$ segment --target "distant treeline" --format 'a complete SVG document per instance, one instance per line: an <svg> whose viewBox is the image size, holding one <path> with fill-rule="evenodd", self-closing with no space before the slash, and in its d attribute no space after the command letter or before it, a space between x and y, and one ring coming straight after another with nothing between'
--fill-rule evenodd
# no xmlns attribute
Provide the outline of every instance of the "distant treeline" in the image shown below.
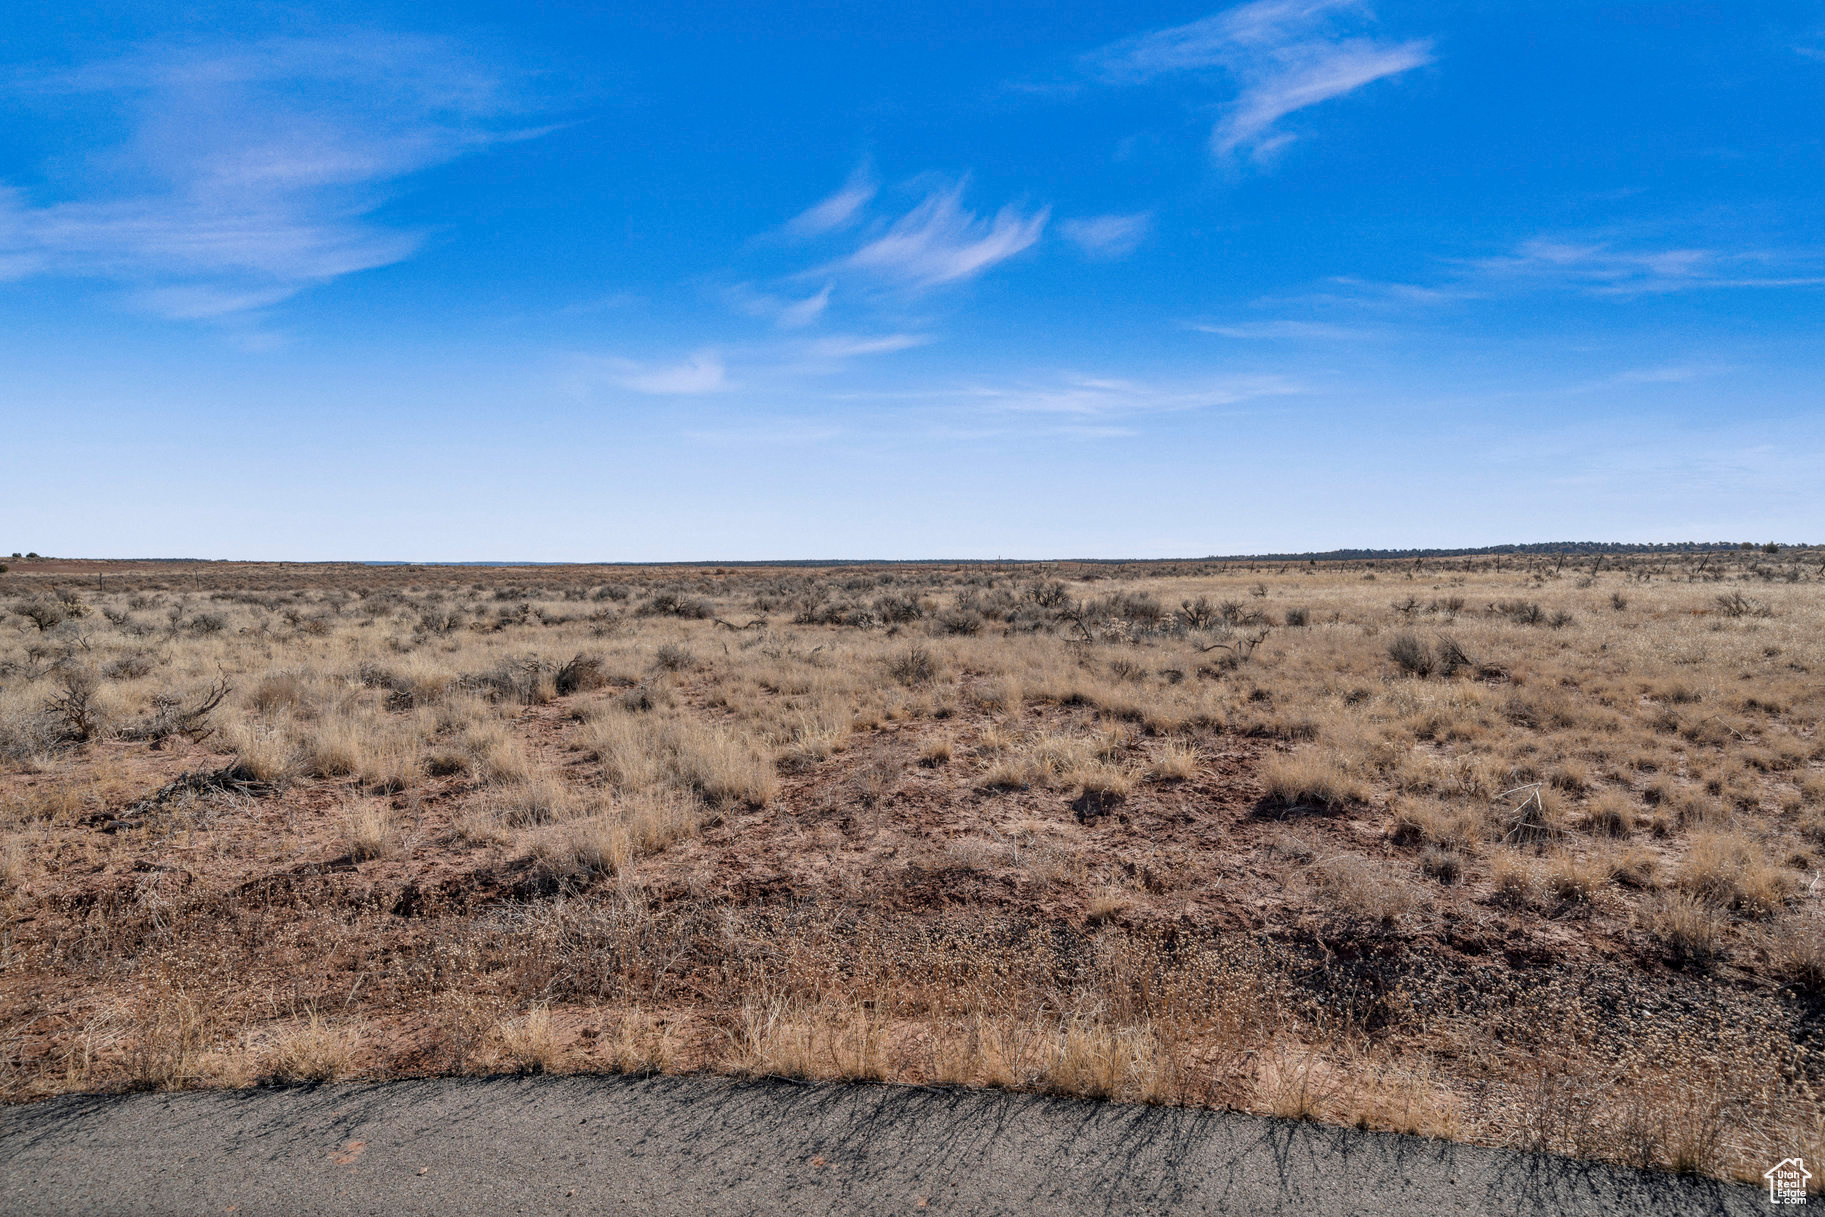
<svg viewBox="0 0 1825 1217"><path fill-rule="evenodd" d="M1089 558L1040 559L1028 558L963 559L953 558L894 559L845 558L749 560L694 560L623 562L604 560L570 562L358 560L352 561L274 561L234 559L141 558L137 559L56 559L29 554L30 560L91 562L101 565L148 563L178 565L310 567L513 568L554 568L588 566L667 569L696 568L754 569L832 568L877 566L936 567L1076 566L1081 567L1159 567L1190 563L1281 563L1364 562L1511 556L1646 555L1692 555L1749 550L1770 552L1812 548L1805 543L1699 542L1640 543L1569 541L1496 545L1472 548L1346 549L1290 553L1241 554L1169 559Z"/></svg>
<svg viewBox="0 0 1825 1217"><path fill-rule="evenodd" d="M1609 554L1691 554L1739 550L1745 543L1729 542L1620 543L1614 542L1569 541L1502 545L1473 548L1379 549L1338 549L1333 551L1247 555L1214 555L1202 560L1222 562L1309 562L1420 559L1508 555Z"/></svg>

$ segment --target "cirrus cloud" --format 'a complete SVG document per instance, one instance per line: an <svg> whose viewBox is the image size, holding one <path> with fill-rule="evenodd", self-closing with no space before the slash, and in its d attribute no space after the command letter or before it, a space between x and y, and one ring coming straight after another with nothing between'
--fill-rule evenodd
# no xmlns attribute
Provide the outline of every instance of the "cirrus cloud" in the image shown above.
<svg viewBox="0 0 1825 1217"><path fill-rule="evenodd" d="M129 136L95 157L93 174L66 167L37 188L53 201L34 202L24 189L0 187L0 277L62 276L111 282L137 307L175 320L222 318L270 307L314 285L403 260L418 250L423 233L389 227L374 217L393 183L496 142L536 135L504 124L520 108L503 78L440 39L362 32L345 36L149 46L127 56L62 73L15 76L14 92L26 101L53 108L70 97L101 97L123 117Z"/></svg>
<svg viewBox="0 0 1825 1217"><path fill-rule="evenodd" d="M1295 138L1280 122L1294 113L1353 92L1370 83L1428 64L1434 60L1429 40L1388 41L1358 31L1373 16L1361 0L1257 0L1184 25L1158 30L1112 44L1087 58L1091 73L1108 83L1137 84L1173 73L1224 73L1234 82L1236 92L1212 130L1210 144L1215 155L1265 158Z"/></svg>
<svg viewBox="0 0 1825 1217"><path fill-rule="evenodd" d="M1043 206L1027 213L1009 204L988 219L962 207L963 183L932 192L878 235L838 264L907 287L926 288L973 278L1029 248L1039 240L1049 218L1050 209Z"/></svg>

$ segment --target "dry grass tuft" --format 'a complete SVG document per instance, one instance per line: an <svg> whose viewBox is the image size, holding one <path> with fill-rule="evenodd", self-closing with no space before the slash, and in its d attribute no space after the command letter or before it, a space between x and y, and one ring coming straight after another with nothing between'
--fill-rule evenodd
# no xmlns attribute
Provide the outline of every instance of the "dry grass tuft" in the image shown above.
<svg viewBox="0 0 1825 1217"><path fill-rule="evenodd" d="M1145 1026L1114 1026L1099 1020L1072 1018L1065 1023L1045 1055L1036 1088L1061 1094L1126 1101L1150 1101L1161 1096L1164 1067L1160 1047L1151 1029Z"/></svg>
<svg viewBox="0 0 1825 1217"><path fill-rule="evenodd" d="M349 856L359 862L383 857L390 852L394 842L394 827L390 809L383 805L365 801L349 805L342 813L342 829Z"/></svg>
<svg viewBox="0 0 1825 1217"><path fill-rule="evenodd" d="M1605 792L1593 798L1588 808L1587 825L1592 832L1614 838L1626 837L1632 833L1636 826L1636 810L1632 801L1618 792Z"/></svg>
<svg viewBox="0 0 1825 1217"><path fill-rule="evenodd" d="M1333 811L1364 800L1368 797L1368 787L1336 759L1310 750L1300 750L1293 753L1273 756L1262 768L1262 780L1268 799L1274 804L1287 808L1312 807Z"/></svg>
<svg viewBox="0 0 1825 1217"><path fill-rule="evenodd" d="M803 1079L880 1081L888 1075L883 1026L876 1014L860 1005L831 1003L815 1006L777 996L745 1004L725 1062L736 1073Z"/></svg>
<svg viewBox="0 0 1825 1217"><path fill-rule="evenodd" d="M536 1006L522 1015L500 1020L496 1025L495 1034L503 1062L513 1072L524 1074L544 1074L556 1072L564 1056L547 1006Z"/></svg>
<svg viewBox="0 0 1825 1217"><path fill-rule="evenodd" d="M1269 1113L1282 1119L1317 1120L1340 1097L1342 1086L1335 1071L1319 1052L1307 1047L1285 1044L1276 1044L1260 1058L1255 1085Z"/></svg>
<svg viewBox="0 0 1825 1217"><path fill-rule="evenodd" d="M142 1001L131 1037L125 1082L130 1090L171 1090L196 1085L204 1078L203 1065L211 1030L205 1006L187 994L179 991Z"/></svg>
<svg viewBox="0 0 1825 1217"><path fill-rule="evenodd" d="M1714 904L1683 892L1662 892L1641 906L1639 917L1642 927L1668 954L1675 962L1702 965L1712 962L1723 954L1728 935L1728 922L1718 911Z"/></svg>
<svg viewBox="0 0 1825 1217"><path fill-rule="evenodd" d="M1197 776L1201 759L1200 750L1193 744L1174 741L1166 744L1153 753L1146 766L1146 777L1158 781L1187 781Z"/></svg>
<svg viewBox="0 0 1825 1217"><path fill-rule="evenodd" d="M304 1023L281 1031L262 1055L263 1079L270 1083L319 1083L339 1080L356 1074L361 1056L361 1036L356 1029L327 1024L313 1011Z"/></svg>
<svg viewBox="0 0 1825 1217"><path fill-rule="evenodd" d="M251 781L277 785L289 781L298 770L298 758L291 740L281 729L252 722L233 724L224 734L224 741L234 754L233 767L236 772Z"/></svg>
<svg viewBox="0 0 1825 1217"><path fill-rule="evenodd" d="M1803 911L1782 919L1766 933L1766 949L1776 975L1806 991L1814 993L1825 991L1825 915L1815 906L1809 906Z"/></svg>
<svg viewBox="0 0 1825 1217"><path fill-rule="evenodd" d="M1312 867L1311 875L1328 902L1351 917L1367 923L1389 926L1418 907L1420 898L1408 882L1384 864L1356 854L1341 854L1319 861Z"/></svg>
<svg viewBox="0 0 1825 1217"><path fill-rule="evenodd" d="M931 737L921 744L919 754L919 762L923 767L932 768L944 766L952 760L954 753L954 745L952 740L946 737Z"/></svg>
<svg viewBox="0 0 1825 1217"><path fill-rule="evenodd" d="M1793 887L1792 873L1769 861L1756 841L1735 832L1700 832L1693 835L1688 854L1679 876L1679 886L1701 899L1720 906L1736 909L1756 917L1768 917L1783 907Z"/></svg>

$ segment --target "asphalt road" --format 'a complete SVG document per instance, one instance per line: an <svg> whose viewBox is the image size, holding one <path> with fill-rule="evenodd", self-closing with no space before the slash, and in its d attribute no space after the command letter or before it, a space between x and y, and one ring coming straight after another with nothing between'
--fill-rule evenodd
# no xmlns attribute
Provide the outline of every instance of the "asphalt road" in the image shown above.
<svg viewBox="0 0 1825 1217"><path fill-rule="evenodd" d="M1766 1212L1767 1201L1756 1189L1590 1165L1563 1159L1234 1115L974 1092L657 1077L653 1078L449 1079L285 1089L67 1098L0 1110L0 1200L6 1214L430 1214L469 1217L510 1213L717 1217L739 1214L1268 1214L1329 1215L1674 1214Z"/></svg>

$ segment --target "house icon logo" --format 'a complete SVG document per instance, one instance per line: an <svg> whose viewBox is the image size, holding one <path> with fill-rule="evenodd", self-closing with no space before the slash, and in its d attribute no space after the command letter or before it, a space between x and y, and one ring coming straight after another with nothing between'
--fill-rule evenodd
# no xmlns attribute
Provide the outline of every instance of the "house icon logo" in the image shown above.
<svg viewBox="0 0 1825 1217"><path fill-rule="evenodd" d="M1812 1173L1806 1169L1802 1158L1791 1157L1781 1161L1763 1174L1769 1185L1769 1199L1772 1204L1806 1204L1807 1183Z"/></svg>

